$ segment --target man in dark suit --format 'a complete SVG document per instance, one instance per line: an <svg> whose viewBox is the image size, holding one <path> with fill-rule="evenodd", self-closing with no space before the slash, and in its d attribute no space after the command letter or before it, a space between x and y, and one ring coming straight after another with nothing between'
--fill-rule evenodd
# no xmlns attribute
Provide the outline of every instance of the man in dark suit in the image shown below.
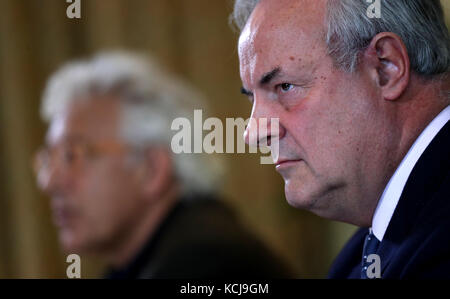
<svg viewBox="0 0 450 299"><path fill-rule="evenodd" d="M373 2L346 0L295 1L289 0L236 0L233 17L241 32L239 43L240 72L243 83L242 92L248 96L253 106L250 124L244 134L248 143L255 144L269 140L272 147L278 147L279 156L275 158L276 169L284 177L286 198L291 205L308 210L327 218L354 224L361 227L336 260L330 271L330 278L450 278L450 190L449 99L450 39L439 0L406 0ZM267 133L258 132L258 125L263 118L269 124ZM280 123L272 128L271 123L275 118Z"/></svg>
<svg viewBox="0 0 450 299"><path fill-rule="evenodd" d="M190 119L199 97L192 89L148 60L125 53L106 53L89 60L70 63L54 74L50 80L43 98L42 111L44 118L50 123L45 148L37 155L36 166L38 184L50 196L55 223L59 230L60 242L65 252L99 257L110 268L108 278L272 278L289 277L290 273L264 245L244 229L230 209L214 198L220 179L220 167L211 157L199 154L175 154L171 148L171 122L178 117Z"/></svg>
<svg viewBox="0 0 450 299"><path fill-rule="evenodd" d="M407 181L394 213L375 253L379 255L381 263L381 273L383 278L450 278L450 260L448 256L450 252L450 202L450 122L447 121L446 125L440 131L421 156L411 173ZM335 262L329 274L331 278L359 277L361 270L361 257L367 229L362 228L353 236ZM374 235L377 239L377 231Z"/></svg>

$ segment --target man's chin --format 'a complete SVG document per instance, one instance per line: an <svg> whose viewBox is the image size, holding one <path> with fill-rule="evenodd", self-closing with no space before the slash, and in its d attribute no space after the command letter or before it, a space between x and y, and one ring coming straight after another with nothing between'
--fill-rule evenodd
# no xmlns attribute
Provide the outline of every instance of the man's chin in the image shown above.
<svg viewBox="0 0 450 299"><path fill-rule="evenodd" d="M64 252L69 254L73 253L80 254L84 253L85 249L83 245L83 242L80 242L76 236L71 232L62 230L59 234L59 241L62 248Z"/></svg>
<svg viewBox="0 0 450 299"><path fill-rule="evenodd" d="M288 185L286 185L285 190L285 194L288 204L295 208L305 210L311 211L313 208L315 203L315 199L309 194L303 190L304 191L301 191L289 190Z"/></svg>
<svg viewBox="0 0 450 299"><path fill-rule="evenodd" d="M336 221L347 222L351 223L341 215L344 215L336 203L338 197L334 196L330 193L320 192L321 189L309 188L297 188L300 186L296 186L296 188L289 188L293 186L286 184L285 187L285 194L287 202L293 207L299 209L305 210L310 212L322 218Z"/></svg>

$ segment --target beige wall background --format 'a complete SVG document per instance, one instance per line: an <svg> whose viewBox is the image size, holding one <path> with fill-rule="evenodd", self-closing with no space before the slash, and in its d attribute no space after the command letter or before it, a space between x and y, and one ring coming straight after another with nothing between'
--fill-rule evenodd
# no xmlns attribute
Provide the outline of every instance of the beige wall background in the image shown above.
<svg viewBox="0 0 450 299"><path fill-rule="evenodd" d="M66 18L66 0L0 0L0 242L0 278L65 278L65 257L59 250L55 230L51 224L48 199L37 191L30 165L32 155L42 142L46 128L39 118L38 110L40 98L47 77L61 64L71 59L89 56L97 51L111 49L129 49L153 55L172 71L183 77L207 96L213 115L221 118L236 117L248 118L251 104L239 94L240 85L236 48L237 34L231 31L228 20L232 5L232 0L82 0L82 16L80 20ZM298 276L313 278L324 278L333 259L355 228L351 226L321 219L309 213L291 208L285 201L282 180L270 165L259 165L259 156L244 154L224 155L229 168L228 180L223 183L223 195L238 210L246 224L296 269ZM82 277L96 277L99 267L93 260L82 257ZM450 2L445 0L446 11L450 11Z"/></svg>

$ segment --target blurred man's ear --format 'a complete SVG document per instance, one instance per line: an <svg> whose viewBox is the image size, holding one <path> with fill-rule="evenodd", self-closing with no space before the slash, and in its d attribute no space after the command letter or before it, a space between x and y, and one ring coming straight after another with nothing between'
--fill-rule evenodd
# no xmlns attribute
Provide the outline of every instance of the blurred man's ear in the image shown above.
<svg viewBox="0 0 450 299"><path fill-rule="evenodd" d="M171 156L168 150L162 147L154 147L145 151L143 161L144 165L142 165L144 170L142 173L142 192L145 197L152 201L165 195L169 188L172 188L174 177L173 165Z"/></svg>
<svg viewBox="0 0 450 299"><path fill-rule="evenodd" d="M408 53L405 45L399 36L390 32L384 32L375 36L366 50L364 56L366 62L365 66L370 68L370 73L374 78L378 84L382 95L385 100L396 100L401 97L408 85L410 80L410 62Z"/></svg>

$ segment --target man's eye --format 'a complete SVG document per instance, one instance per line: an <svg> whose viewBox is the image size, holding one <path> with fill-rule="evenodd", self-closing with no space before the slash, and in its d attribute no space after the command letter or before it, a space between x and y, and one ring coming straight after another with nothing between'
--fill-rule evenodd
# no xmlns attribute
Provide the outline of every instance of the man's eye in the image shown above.
<svg viewBox="0 0 450 299"><path fill-rule="evenodd" d="M72 163L78 159L78 157L77 152L72 149L66 149L63 153L63 158L65 163Z"/></svg>
<svg viewBox="0 0 450 299"><path fill-rule="evenodd" d="M66 164L70 164L77 163L81 160L83 159L84 153L83 149L80 147L74 146L76 147L72 147L64 148L62 152L62 158Z"/></svg>
<svg viewBox="0 0 450 299"><path fill-rule="evenodd" d="M294 85L289 83L282 83L284 84L280 84L279 87L282 93L285 93L291 91L294 87Z"/></svg>

